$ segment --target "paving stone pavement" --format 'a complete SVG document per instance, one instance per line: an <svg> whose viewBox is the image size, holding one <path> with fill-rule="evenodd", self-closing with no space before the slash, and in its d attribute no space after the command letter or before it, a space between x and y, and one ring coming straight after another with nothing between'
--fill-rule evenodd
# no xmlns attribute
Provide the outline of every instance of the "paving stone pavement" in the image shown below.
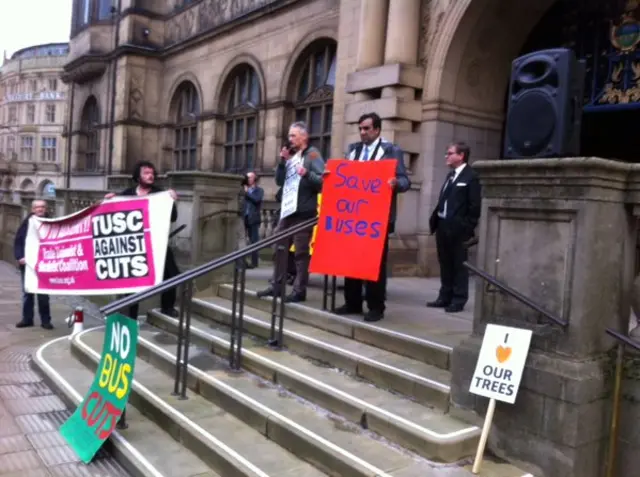
<svg viewBox="0 0 640 477"><path fill-rule="evenodd" d="M65 335L70 332L64 320L75 306L82 306L85 311L85 327L96 326L102 323L97 306L81 297L52 297L51 302L53 330L45 330L37 326L26 329L16 329L15 324L20 320L21 308L21 290L20 275L15 267L5 262L0 262L0 477L126 477L130 475L105 451L101 450L90 465L83 464L58 432L60 426L72 413L31 367L31 356L40 345L54 338ZM36 324L39 319L36 310Z"/></svg>

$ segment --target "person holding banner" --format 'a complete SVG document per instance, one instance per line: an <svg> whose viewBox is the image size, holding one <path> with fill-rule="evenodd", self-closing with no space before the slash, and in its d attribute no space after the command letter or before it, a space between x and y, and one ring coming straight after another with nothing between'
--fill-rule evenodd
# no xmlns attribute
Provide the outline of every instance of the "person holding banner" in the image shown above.
<svg viewBox="0 0 640 477"><path fill-rule="evenodd" d="M469 146L462 142L450 144L445 155L446 163L450 170L441 189L439 199L429 221L431 233L436 235L437 254L440 267L441 288L435 301L427 302L427 308L444 308L445 312L454 313L462 311L468 299L469 273L464 264L468 257L468 242L473 236L480 217L481 209L481 187L478 175L468 164L470 152Z"/></svg>
<svg viewBox="0 0 640 477"><path fill-rule="evenodd" d="M33 200L31 207L31 212L23 221L16 233L14 241L14 255L19 265L23 289L22 308L22 320L15 326L19 328L32 327L34 319L34 294L26 292L24 288L26 262L25 261L25 246L29 225L30 218L34 215L38 217L47 217L47 203L43 200ZM41 327L48 330L52 330L49 296L44 294L37 294L37 300L41 323Z"/></svg>
<svg viewBox="0 0 640 477"><path fill-rule="evenodd" d="M397 194L407 192L411 185L404 163L403 152L399 147L383 139L380 134L382 125L380 116L374 112L362 115L359 119L358 125L361 142L354 143L348 146L346 157L351 161L372 162L391 159L396 160L396 177L389 180L389 185L394 191L389 214L387 234L382 256L378 280L364 282L365 288L364 296L367 303L368 311L363 319L368 322L375 322L384 318L386 294L388 242L388 235L394 232L397 206ZM363 310L363 280L345 277L344 294L345 304L335 310L336 314L342 315L349 314L360 314Z"/></svg>
<svg viewBox="0 0 640 477"><path fill-rule="evenodd" d="M162 192L164 189L155 185L155 180L157 173L154 165L148 161L141 161L136 164L132 177L133 181L137 183L135 187L128 188L118 194L112 193L105 195L105 199L110 199L117 195L122 196L145 196L153 193ZM169 316L176 317L177 313L175 309L176 297L176 291L174 287L161 295L161 312ZM180 273L171 248L167 247L164 272L164 280L170 279ZM137 320L139 305L136 304L130 307L129 312L129 317ZM174 202L171 214L171 223L174 223L177 219L178 214L176 206ZM169 193L175 202L178 198L176 193L173 189L169 189Z"/></svg>
<svg viewBox="0 0 640 477"><path fill-rule="evenodd" d="M286 146L281 149L279 162L276 168L275 177L277 185L283 187L280 218L274 234L317 216L318 195L321 191L322 187L325 162L320 153L315 147L309 145L309 130L304 122L295 122L290 126L289 133L290 148ZM293 285L293 291L286 298L286 302L301 302L306 300L306 294L309 276L309 263L310 259L309 246L312 232L309 228L294 235L296 275ZM257 293L259 297L278 295L280 279L287 270L281 270L280 260L276 260L270 287ZM287 250L291 244L291 239L282 244Z"/></svg>

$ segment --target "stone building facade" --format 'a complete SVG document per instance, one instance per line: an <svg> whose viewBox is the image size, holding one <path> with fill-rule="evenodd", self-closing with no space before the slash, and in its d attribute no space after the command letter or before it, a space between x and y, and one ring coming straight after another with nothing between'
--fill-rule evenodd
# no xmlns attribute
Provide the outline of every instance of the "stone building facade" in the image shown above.
<svg viewBox="0 0 640 477"><path fill-rule="evenodd" d="M69 50L68 43L31 46L16 52L9 59L5 58L0 69L0 177L0 189L29 191L43 195L55 195L55 188L63 187L63 176L66 153L65 147L64 126L67 115L66 108L66 85L59 79Z"/></svg>
<svg viewBox="0 0 640 477"><path fill-rule="evenodd" d="M90 189L106 187L104 176L128 171L139 158L154 161L163 171L207 171L217 173L238 173L251 168L270 175L290 122L302 118L310 123L312 139L328 157L341 157L347 143L357 139L356 119L363 113L375 110L383 119L383 136L401 146L414 185L399 201L399 218L392 247L417 274L437 274L434 242L428 231L428 220L446 173L443 154L449 141L464 140L472 147L472 160L500 157L506 94L512 60L517 57L530 33L552 5L565 0L524 0L516 3L505 0L119 0L75 0L70 53L63 77L73 91L70 110L72 165L71 188ZM271 194L275 191L267 176L262 184Z"/></svg>

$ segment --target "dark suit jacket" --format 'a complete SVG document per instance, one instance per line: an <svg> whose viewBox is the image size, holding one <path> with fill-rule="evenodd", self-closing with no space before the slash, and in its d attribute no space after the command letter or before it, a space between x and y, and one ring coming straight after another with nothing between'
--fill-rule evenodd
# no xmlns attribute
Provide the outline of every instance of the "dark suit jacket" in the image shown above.
<svg viewBox="0 0 640 477"><path fill-rule="evenodd" d="M481 211L481 187L479 178L476 172L471 166L467 165L451 185L447 201L447 217L445 221L448 231L452 234L465 240L474 236L474 232L479 220ZM430 228L432 234L438 229L442 220L438 215L439 200L430 217ZM442 187L440 191L439 199L443 192Z"/></svg>
<svg viewBox="0 0 640 477"><path fill-rule="evenodd" d="M245 220L247 225L261 225L261 207L264 195L264 190L258 185L247 191L244 195L243 217Z"/></svg>
<svg viewBox="0 0 640 477"><path fill-rule="evenodd" d="M397 146L390 142L382 141L380 145L383 151L383 156L378 160L392 159L396 159L396 176L397 184L393 194L389 219L389 224L394 224L397 212L397 194L406 192L410 189L411 183L405 168L403 156L403 151ZM361 154L363 146L363 142L357 142L349 145L347 149L346 157L350 159L352 151L355 152L354 160L358 160Z"/></svg>
<svg viewBox="0 0 640 477"><path fill-rule="evenodd" d="M133 186L135 187L128 188L124 190L117 195L124 196L136 196L137 194L136 190L138 186ZM172 208L171 217L171 221L172 223L176 221L178 216L177 208L175 202L174 203ZM151 186L151 190L150 193L155 193L165 191L163 189L154 185L155 186Z"/></svg>

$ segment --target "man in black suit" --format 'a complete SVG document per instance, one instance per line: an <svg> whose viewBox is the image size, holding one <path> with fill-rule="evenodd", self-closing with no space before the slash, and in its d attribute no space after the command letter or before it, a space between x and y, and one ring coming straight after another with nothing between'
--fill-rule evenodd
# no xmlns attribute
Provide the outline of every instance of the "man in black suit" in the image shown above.
<svg viewBox="0 0 640 477"><path fill-rule="evenodd" d="M258 184L258 177L255 172L248 172L243 182L244 193L243 216L245 231L249 244L253 244L259 241L259 231L261 223L261 210L264 193L263 189ZM247 264L247 268L257 268L259 259L258 252L251 253L251 263Z"/></svg>
<svg viewBox="0 0 640 477"><path fill-rule="evenodd" d="M446 164L451 169L440 192L438 203L430 218L430 233L435 233L438 257L440 265L441 286L437 300L427 303L427 307L444 308L446 312L453 313L462 311L468 299L469 273L463 264L468 258L468 248L467 243L473 236L481 213L481 187L477 173L468 164L470 153L470 147L461 141L449 145L446 155Z"/></svg>
<svg viewBox="0 0 640 477"><path fill-rule="evenodd" d="M384 140L380 135L381 131L381 118L375 113L369 113L360 117L358 122L361 141L349 145L346 156L349 160L368 161L373 161L393 159L397 160L396 176L390 179L389 184L394 190L389 217L388 234L393 233L395 228L397 194L406 192L411 186L404 163L402 150L393 144ZM383 251L378 280L374 282L370 281L365 281L365 299L367 303L368 311L363 319L368 322L375 322L383 319L385 308L387 272L388 236ZM363 298L362 293L363 281L346 277L344 290L345 304L334 311L340 315L362 313L362 306Z"/></svg>

